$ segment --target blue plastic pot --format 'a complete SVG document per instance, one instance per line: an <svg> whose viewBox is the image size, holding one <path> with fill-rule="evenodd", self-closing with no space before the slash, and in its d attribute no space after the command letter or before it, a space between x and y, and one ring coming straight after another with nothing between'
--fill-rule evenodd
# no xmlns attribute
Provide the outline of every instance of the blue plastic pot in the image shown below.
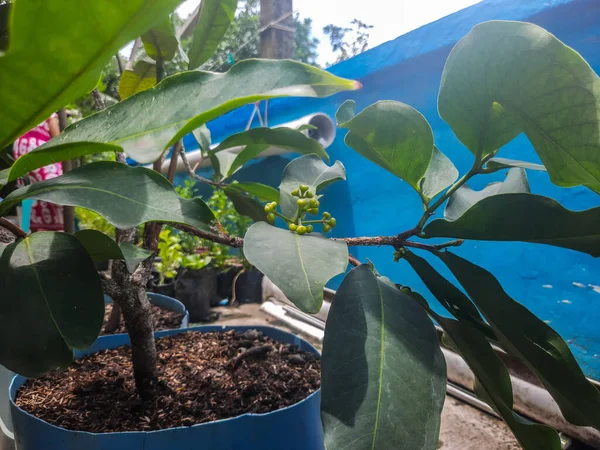
<svg viewBox="0 0 600 450"><path fill-rule="evenodd" d="M161 308L170 310L184 315L181 324L179 328L182 329L189 327L189 313L186 308L185 305L178 300L165 295L149 292L147 292L148 300L149 298L150 303ZM112 300L109 296L105 294L105 303L112 303Z"/></svg>
<svg viewBox="0 0 600 450"><path fill-rule="evenodd" d="M15 376L10 387L11 409L16 443L18 450L209 450L324 450L323 433L320 417L320 390L295 405L266 414L247 414L229 419L185 427L149 432L94 433L70 431L47 423L29 414L15 405L14 400L17 391L27 379L21 376ZM179 330L167 330L154 333L158 337L172 335L190 331L212 332L217 331L258 329L266 335L280 342L294 344L307 351L318 353L309 343L289 333L270 327L236 327L203 326ZM88 350L78 353L79 357L101 350L115 348L129 343L128 336L124 334L103 336Z"/></svg>

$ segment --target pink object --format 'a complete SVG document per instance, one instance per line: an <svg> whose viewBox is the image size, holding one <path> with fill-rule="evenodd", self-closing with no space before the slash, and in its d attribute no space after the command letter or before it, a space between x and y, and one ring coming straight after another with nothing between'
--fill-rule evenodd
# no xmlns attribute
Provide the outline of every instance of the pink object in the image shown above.
<svg viewBox="0 0 600 450"><path fill-rule="evenodd" d="M63 210L62 206L42 201L34 201L32 206L30 227L32 232L45 230L52 231L60 231L64 230ZM58 117L55 112L51 117L16 140L13 146L13 153L15 160L27 153L44 144L51 139L50 128L50 120ZM62 164L59 162L31 171L28 175L31 183L34 183L54 178L63 174L62 168Z"/></svg>

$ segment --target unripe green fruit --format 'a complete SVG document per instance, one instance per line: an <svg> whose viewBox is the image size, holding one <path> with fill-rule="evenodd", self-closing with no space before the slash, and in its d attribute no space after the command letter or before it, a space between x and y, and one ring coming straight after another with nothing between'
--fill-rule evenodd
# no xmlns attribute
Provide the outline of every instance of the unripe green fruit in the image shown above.
<svg viewBox="0 0 600 450"><path fill-rule="evenodd" d="M331 216L329 212L325 211L324 213L323 211L323 218L325 219L329 219Z"/></svg>
<svg viewBox="0 0 600 450"><path fill-rule="evenodd" d="M293 223L289 224L289 230L292 231L292 232L297 230L297 225Z"/></svg>
<svg viewBox="0 0 600 450"><path fill-rule="evenodd" d="M327 224L324 224L323 227L323 232L327 232L330 231L331 227Z"/></svg>
<svg viewBox="0 0 600 450"><path fill-rule="evenodd" d="M320 202L316 199L312 198L311 200L310 198L309 204L311 208L318 208L320 204Z"/></svg>
<svg viewBox="0 0 600 450"><path fill-rule="evenodd" d="M306 227L301 225L302 226L298 226L296 232L300 235L304 235L306 233L307 229Z"/></svg>
<svg viewBox="0 0 600 450"><path fill-rule="evenodd" d="M314 195L311 191L307 191L305 194L305 197L308 198L312 198Z"/></svg>
<svg viewBox="0 0 600 450"><path fill-rule="evenodd" d="M298 199L297 201L297 205L301 207L303 207L307 205L308 201L307 199Z"/></svg>
<svg viewBox="0 0 600 450"><path fill-rule="evenodd" d="M264 207L264 211L267 213L270 213L271 212L271 208L270 204L266 204Z"/></svg>
<svg viewBox="0 0 600 450"><path fill-rule="evenodd" d="M312 225L308 225L306 228L308 233L311 233L313 231L313 227Z"/></svg>
<svg viewBox="0 0 600 450"><path fill-rule="evenodd" d="M331 218L328 223L332 228L335 227L337 223L335 218Z"/></svg>
<svg viewBox="0 0 600 450"><path fill-rule="evenodd" d="M301 185L299 186L300 192L304 193L304 192L308 191L309 187L306 185Z"/></svg>
<svg viewBox="0 0 600 450"><path fill-rule="evenodd" d="M299 189L295 188L297 189L294 189L291 193L291 195L298 197L299 197L300 193L299 194Z"/></svg>
<svg viewBox="0 0 600 450"><path fill-rule="evenodd" d="M272 224L273 222L274 224L275 217L276 216L272 213L269 213L267 216L267 221Z"/></svg>
<svg viewBox="0 0 600 450"><path fill-rule="evenodd" d="M308 210L308 214L309 213L313 215L317 215L318 213L318 208L312 208Z"/></svg>

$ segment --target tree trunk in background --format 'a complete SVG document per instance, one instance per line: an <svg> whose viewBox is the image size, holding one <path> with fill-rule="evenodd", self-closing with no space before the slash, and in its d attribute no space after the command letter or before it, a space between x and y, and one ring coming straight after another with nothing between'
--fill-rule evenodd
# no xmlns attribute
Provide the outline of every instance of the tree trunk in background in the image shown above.
<svg viewBox="0 0 600 450"><path fill-rule="evenodd" d="M293 0L261 0L261 28L267 27L261 34L261 57L269 59L288 59L293 56L294 42L293 13ZM283 16L284 19L280 20Z"/></svg>
<svg viewBox="0 0 600 450"><path fill-rule="evenodd" d="M74 208L71 206L63 206L64 231L68 233L74 233ZM65 108L61 108L58 113L59 119L59 125L61 133L68 125L68 120L67 113ZM73 169L73 165L71 160L67 160L62 163L63 173L68 173Z"/></svg>

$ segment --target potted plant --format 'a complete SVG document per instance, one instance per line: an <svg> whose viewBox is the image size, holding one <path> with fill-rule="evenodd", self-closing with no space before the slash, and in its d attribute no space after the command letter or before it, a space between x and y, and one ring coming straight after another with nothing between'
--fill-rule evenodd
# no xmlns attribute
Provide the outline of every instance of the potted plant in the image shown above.
<svg viewBox="0 0 600 450"><path fill-rule="evenodd" d="M17 377L11 389L19 448L35 448L36 437L25 432L25 426L43 436L45 448L83 448L176 447L316 449L326 445L327 449L436 449L446 381L445 365L431 317L438 322L477 376L477 394L505 419L524 449L560 449L560 439L554 429L527 421L513 411L509 373L492 348L493 343L521 360L537 375L571 423L600 428L600 393L584 376L566 344L554 330L505 293L493 274L456 254L464 239L534 242L600 256L600 208L572 213L555 201L529 192L525 172L532 163L496 158L503 146L522 132L530 139L552 181L561 186L581 185L600 192L599 78L578 54L538 26L517 22L489 22L476 26L452 51L445 66L439 97L439 112L474 157L473 167L462 177L434 142L432 130L424 117L410 106L397 102L378 102L355 115L353 102L344 103L337 114L338 125L347 130L346 145L408 183L423 202L424 212L412 228L387 236L326 238L325 234L338 224L321 206L323 188L346 177L342 163L324 164L325 151L291 130L254 129L234 136L230 142L245 143L249 153L258 151L252 144L281 145L283 141L305 155L291 161L284 172L277 196L264 205L265 220L254 223L242 239L211 228L212 213L200 199L181 199L166 180L150 170L113 163L94 163L53 180L16 191L0 203L0 217L14 202L30 196L94 209L122 230L142 223L169 222L204 239L244 249L244 256L279 287L302 311L318 313L327 281L353 264L336 294L329 313L322 354L321 424L314 410L319 402L317 391L292 406L267 415L244 415L229 421L144 432L160 423L179 386L164 386L156 370L157 359L183 360L176 331L157 333L165 338L153 340L144 287L151 265L148 258L130 275L119 258L102 285L122 306L129 333L133 371L139 396L161 406L149 418L147 402L117 419L138 421L136 433L69 433L25 413L26 390L17 391L26 380ZM88 347L95 339L99 328L97 297L101 297L101 283L86 249L73 236L57 233L28 236L5 221L0 222L18 239L1 250L0 267L2 349L0 362L28 376L71 364L71 349ZM214 101L215 79L224 96L240 95L242 82L246 99L284 94L286 87L268 88L273 73L296 94L326 95L358 85L292 62L252 62L235 65L227 75L187 73L168 78L158 85L83 121L3 175L8 182L29 167L43 165L46 157L63 158L119 144L138 160L155 158L184 134L244 100ZM244 369L263 376L258 360L275 357L304 370L277 372L267 387L275 389L302 376L302 389L310 392L318 362L308 353L280 343L290 338L268 330L180 336L194 354L226 359L225 367L205 366L206 360L182 367L205 386L186 397L186 414L199 410L218 411L220 402L203 396L225 377L249 399L265 387L242 376ZM391 246L390 257L409 263L433 294L426 297L379 274L370 262L362 263L348 253L348 246ZM111 348L75 364L68 374L78 374L86 364L103 364L103 375L120 377L128 350L115 348L127 341L108 337L87 352ZM186 118L187 105L172 114L164 114L172 98L199 99L208 83L211 94L198 117ZM218 188L238 192L248 208L265 188L255 183L240 187L223 181L201 180ZM465 185L472 177L508 169L507 179L476 194ZM82 399L104 392L102 378L92 380L72 395ZM49 389L65 380L57 373L26 384ZM155 250L159 229L146 225L145 247ZM457 280L449 281L427 259L438 258ZM40 311L30 329L21 329L33 308ZM440 316L428 306L436 299L448 314ZM136 112L149 114L148 120L127 122ZM180 415L178 425L191 425L187 415ZM444 219L430 218L445 205ZM227 145L205 152L214 158ZM79 302L82 289L87 293L85 307ZM89 403L85 403L86 414L98 411ZM114 423L110 416L96 423ZM4 85L0 68L0 96ZM43 409L57 408L46 401ZM259 93L247 93L260 84ZM61 289L68 278L69 290Z"/></svg>

